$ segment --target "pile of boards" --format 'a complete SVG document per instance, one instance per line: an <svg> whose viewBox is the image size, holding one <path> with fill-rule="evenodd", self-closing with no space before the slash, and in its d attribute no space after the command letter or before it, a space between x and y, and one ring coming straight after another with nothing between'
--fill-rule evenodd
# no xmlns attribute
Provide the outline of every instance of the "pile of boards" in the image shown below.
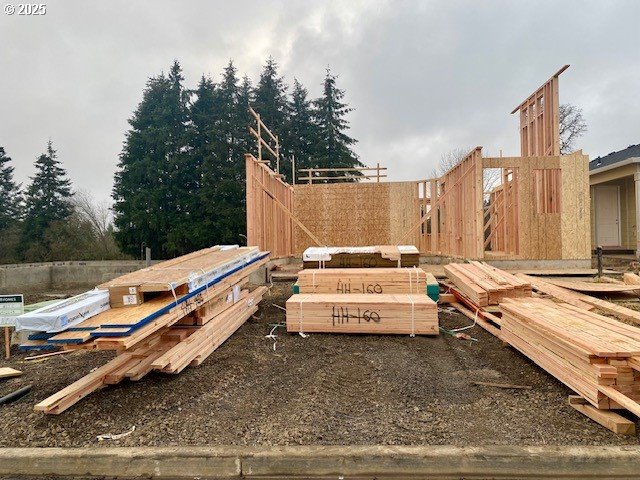
<svg viewBox="0 0 640 480"><path fill-rule="evenodd" d="M635 423L611 410L625 409L640 417L640 329L592 311L596 307L608 308L610 313L620 313L622 308L600 299L570 291L555 280L544 280L520 274L516 276L487 265L472 261L470 264L450 264L444 268L453 286L451 290L458 299L452 305L488 331L518 350L578 394L569 398L573 407L616 433L631 434L635 433ZM636 312L624 318L638 318L640 313ZM542 294L555 298L540 298ZM563 285L576 283L564 281ZM532 289L538 292L534 298Z"/></svg>
<svg viewBox="0 0 640 480"><path fill-rule="evenodd" d="M309 247L303 253L303 268L374 268L415 267L419 266L420 252L414 245L379 245L377 246L339 247Z"/></svg>
<svg viewBox="0 0 640 480"><path fill-rule="evenodd" d="M43 340L33 340L66 349L115 350L118 356L106 364L36 405L35 410L58 415L90 393L106 385L118 383L124 379L138 380L153 370L168 373L178 373L188 366L197 366L238 329L257 309L267 288L259 287L251 291L245 288L249 276L268 261L268 252L260 252L258 247L216 246L146 268L118 278L98 288L109 292L111 308L65 330L48 336L44 333L38 336Z"/></svg>
<svg viewBox="0 0 640 480"><path fill-rule="evenodd" d="M487 264L475 261L467 263L452 263L444 266L445 273L457 288L463 293L476 305L481 307L491 305L497 305L506 298L530 297L532 290L531 284L520 278Z"/></svg>
<svg viewBox="0 0 640 480"><path fill-rule="evenodd" d="M516 300L508 299L502 303L501 334L502 338L579 394L598 409L615 409L626 408L640 416L640 329L607 317L563 303L556 303L547 299L531 298Z"/></svg>
<svg viewBox="0 0 640 480"><path fill-rule="evenodd" d="M436 302L438 298L439 287L434 277L417 267L417 258L409 256L405 259L404 252L412 250L407 247L380 246L376 247L333 247L329 249L307 249L303 258L319 261L324 268L316 269L306 268L299 273L293 296L286 302L286 323L288 332L305 332L428 335L439 334ZM390 255L395 254L388 268L363 268L362 264L377 265ZM408 264L416 263L410 267L403 267L404 259ZM316 264L305 260L305 267ZM344 265L357 267L351 268L339 267ZM341 261L334 261L338 254ZM325 253L331 257L322 257Z"/></svg>

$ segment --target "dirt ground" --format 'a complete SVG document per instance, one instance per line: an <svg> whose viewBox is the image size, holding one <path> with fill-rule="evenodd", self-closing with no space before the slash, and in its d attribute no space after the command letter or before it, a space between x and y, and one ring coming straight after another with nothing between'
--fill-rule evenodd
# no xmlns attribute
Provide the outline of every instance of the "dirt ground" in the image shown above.
<svg viewBox="0 0 640 480"><path fill-rule="evenodd" d="M0 446L96 446L204 445L395 444L509 445L580 444L639 444L639 437L618 437L567 406L570 390L515 351L478 327L468 331L477 341L462 341L447 335L429 337L312 334L306 338L278 327L276 343L265 337L277 323L284 322L284 312L271 304L283 305L291 293L291 283L276 284L263 301L261 310L200 366L174 376L152 372L137 383L127 381L92 394L59 416L50 416L34 411L32 406L107 361L111 353L78 352L35 362L25 361L22 353L1 364L23 370L23 377L0 381L0 396L27 384L33 384L33 392L17 402L0 407ZM440 312L441 326L451 328L469 324L469 320L456 313ZM530 385L532 390L509 390L473 385L474 380ZM135 433L116 441L97 442L96 435L125 432L135 425Z"/></svg>

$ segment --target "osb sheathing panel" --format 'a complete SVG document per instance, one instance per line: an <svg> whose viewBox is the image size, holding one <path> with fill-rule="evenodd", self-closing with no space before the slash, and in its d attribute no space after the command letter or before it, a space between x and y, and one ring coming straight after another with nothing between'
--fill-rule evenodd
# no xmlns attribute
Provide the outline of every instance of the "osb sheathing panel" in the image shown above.
<svg viewBox="0 0 640 480"><path fill-rule="evenodd" d="M315 235L325 244L331 246L355 246L397 244L409 228L419 220L418 191L417 182L385 182L383 183L342 183L309 185L303 184L294 186L294 215ZM297 226L294 234L296 255L300 256L307 247L314 245L310 238ZM405 243L418 242L417 232L415 238Z"/></svg>
<svg viewBox="0 0 640 480"><path fill-rule="evenodd" d="M590 208L588 162L588 157L579 153L559 157L562 170L562 215L561 219L562 259L590 259L591 246L590 229Z"/></svg>

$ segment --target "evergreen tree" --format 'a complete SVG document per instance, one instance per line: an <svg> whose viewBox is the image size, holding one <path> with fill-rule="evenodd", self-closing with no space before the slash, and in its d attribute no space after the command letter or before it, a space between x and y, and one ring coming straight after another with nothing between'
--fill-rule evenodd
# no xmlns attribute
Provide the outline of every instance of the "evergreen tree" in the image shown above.
<svg viewBox="0 0 640 480"><path fill-rule="evenodd" d="M249 126L255 124L255 120L249 111L249 106L254 104L255 97L252 85L249 77L245 75L242 79L238 92L238 98L235 119L235 126L237 142L237 149L235 153L239 154L239 158L242 164L245 153L250 153L257 154L256 150L256 141L249 131Z"/></svg>
<svg viewBox="0 0 640 480"><path fill-rule="evenodd" d="M178 233L190 221L183 218L189 214L185 200L196 191L196 184L187 162L188 152L187 148L188 94L182 86L183 79L179 63L175 60L168 75L161 74L148 80L142 99L129 123L131 127L127 134L116 173L113 192L117 242L125 252L138 256L143 243L152 249L152 256L163 258L184 253L190 248L181 243L183 236Z"/></svg>
<svg viewBox="0 0 640 480"><path fill-rule="evenodd" d="M323 84L323 95L313 102L315 108L314 114L318 129L316 163L323 168L338 168L359 167L363 165L351 148L357 141L346 134L350 124L345 117L352 110L343 100L346 92L336 87L336 78L328 68Z"/></svg>
<svg viewBox="0 0 640 480"><path fill-rule="evenodd" d="M208 200L207 206L211 223L210 234L213 238L211 243L240 243L245 230L245 217L243 213L244 195L244 176L245 166L242 142L246 140L246 134L241 124L246 117L246 107L240 104L241 91L236 69L231 60L224 70L216 97L215 115L217 141L219 148L216 161L203 180L203 203ZM244 84L245 89L243 103L250 94L250 85Z"/></svg>
<svg viewBox="0 0 640 480"><path fill-rule="evenodd" d="M74 212L70 201L72 196L70 180L66 178L66 171L61 167L50 139L47 145L46 152L39 156L35 163L36 173L31 179L31 183L26 190L25 217L21 249L23 253L28 259L39 260L47 259L48 247L45 237L45 233L52 223L66 219Z"/></svg>
<svg viewBox="0 0 640 480"><path fill-rule="evenodd" d="M6 153L4 148L0 146L0 232L16 224L22 219L23 209L23 201L20 189L20 185L16 184L13 177L14 167L10 165L11 159Z"/></svg>
<svg viewBox="0 0 640 480"><path fill-rule="evenodd" d="M312 102L308 99L308 90L295 78L289 109L290 115L286 131L285 146L285 150L287 158L281 166L281 171L286 174L287 181L292 182L291 169L292 164L290 158L295 155L296 169L305 168L309 168L315 166L314 162L316 141L318 134L318 129L313 117L314 114L312 106Z"/></svg>
<svg viewBox="0 0 640 480"><path fill-rule="evenodd" d="M257 86L255 90L255 99L253 105L254 109L260 116L262 120L272 133L277 136L280 131L279 139L281 144L285 136L283 133L286 129L288 117L287 88L282 77L278 77L277 64L272 57L269 57L263 69ZM263 159L270 159L272 168L277 168L272 157L263 149L264 155Z"/></svg>

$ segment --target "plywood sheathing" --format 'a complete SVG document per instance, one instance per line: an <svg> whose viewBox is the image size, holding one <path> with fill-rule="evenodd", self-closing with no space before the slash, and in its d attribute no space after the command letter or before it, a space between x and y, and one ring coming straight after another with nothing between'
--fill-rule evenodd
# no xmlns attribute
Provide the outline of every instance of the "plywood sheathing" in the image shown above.
<svg viewBox="0 0 640 480"><path fill-rule="evenodd" d="M345 245L356 246L398 244L402 235L419 216L418 195L418 187L416 182L387 182L383 183L341 183L313 185L303 184L294 186L294 215L302 220L305 226L322 239L326 245ZM299 226L294 226L295 254L299 257L307 247L315 245ZM413 238L405 244L412 244L418 241L417 231Z"/></svg>

